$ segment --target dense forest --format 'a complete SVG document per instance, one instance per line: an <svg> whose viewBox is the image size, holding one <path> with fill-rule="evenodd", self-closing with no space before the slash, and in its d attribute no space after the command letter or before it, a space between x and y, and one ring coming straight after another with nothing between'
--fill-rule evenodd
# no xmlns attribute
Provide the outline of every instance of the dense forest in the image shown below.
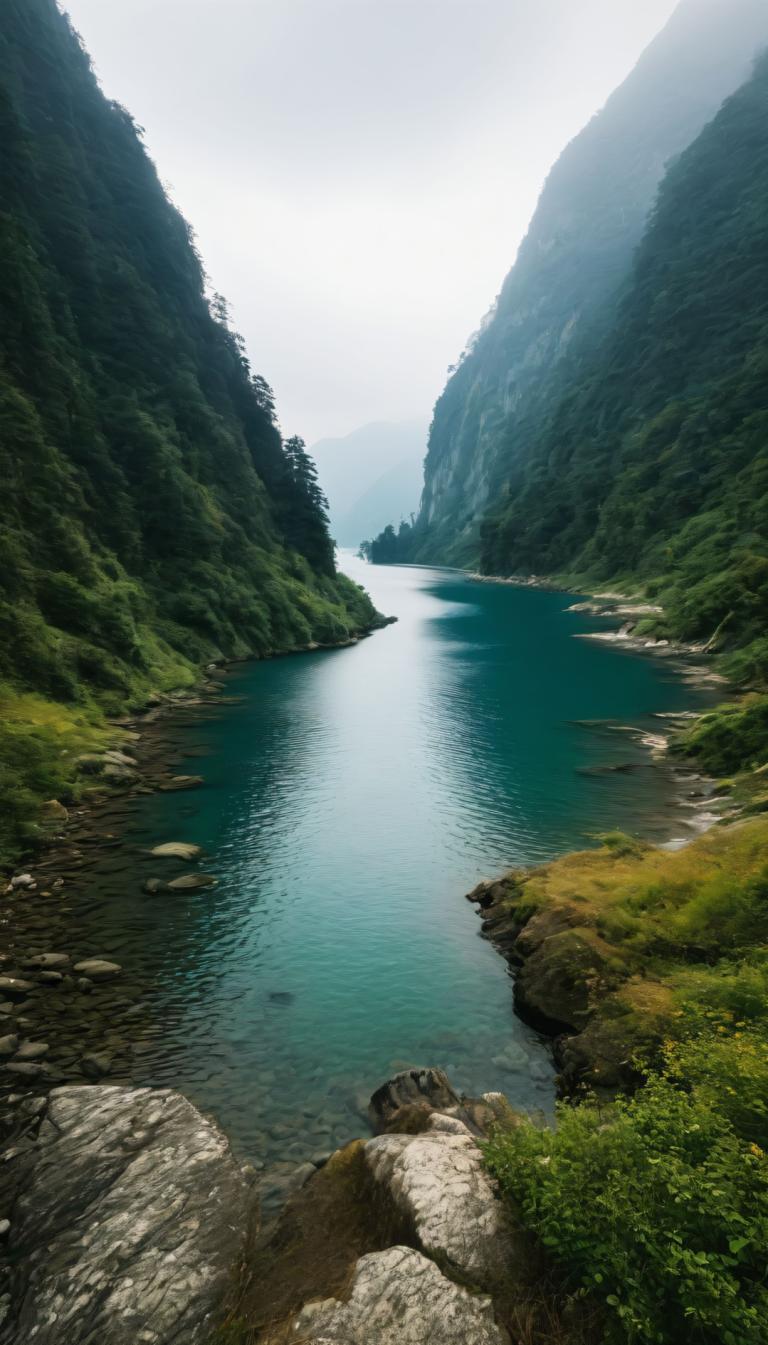
<svg viewBox="0 0 768 1345"><path fill-rule="evenodd" d="M560 397L530 433L527 454L506 482L505 497L482 525L482 565L490 573L527 571L562 572L643 581L665 608L669 630L686 637L740 646L739 666L755 680L768 672L768 340L768 57L763 56L748 84L735 95L667 174L614 325L596 351L572 358L561 370Z"/></svg>
<svg viewBox="0 0 768 1345"><path fill-rule="evenodd" d="M336 641L372 623L373 609L361 589L336 572L323 495L301 439L282 440L269 387L252 369L219 295L212 298L190 228L167 198L129 112L103 96L80 42L53 0L4 0L0 40L0 469L3 485L3 528L0 534L0 684L5 722L0 790L7 801L34 778L32 795L44 795L58 783L47 740L26 691L95 713L191 680L200 661Z"/></svg>

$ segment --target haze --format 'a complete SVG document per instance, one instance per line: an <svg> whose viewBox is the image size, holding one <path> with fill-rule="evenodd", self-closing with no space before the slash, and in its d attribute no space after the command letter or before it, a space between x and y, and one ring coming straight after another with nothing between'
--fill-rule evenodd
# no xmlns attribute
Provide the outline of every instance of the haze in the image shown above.
<svg viewBox="0 0 768 1345"><path fill-rule="evenodd" d="M85 42L107 94L125 104L146 132L146 143L174 200L193 225L212 285L229 299L234 323L244 335L253 366L273 384L284 429L313 441L375 420L427 419L451 365L490 305L516 253L547 171L564 145L608 98L676 6L670 0L427 0L70 0L66 7Z"/></svg>

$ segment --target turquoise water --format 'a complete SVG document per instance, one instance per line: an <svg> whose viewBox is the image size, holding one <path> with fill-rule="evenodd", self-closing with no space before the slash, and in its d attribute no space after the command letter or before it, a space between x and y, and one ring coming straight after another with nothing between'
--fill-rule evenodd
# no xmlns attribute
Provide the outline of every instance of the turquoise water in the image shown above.
<svg viewBox="0 0 768 1345"><path fill-rule="evenodd" d="M676 785L627 734L574 722L600 719L652 726L651 713L692 708L698 698L665 664L571 637L596 626L594 620L565 612L567 595L473 583L457 572L412 568L371 568L349 558L344 564L399 622L352 648L241 666L231 672L227 689L246 698L184 732L206 786L193 794L156 795L136 801L128 827L137 860L126 877L114 878L78 916L94 951L115 958L146 983L156 1032L140 1044L133 1076L138 1082L178 1086L221 1121L242 1152L260 1161L303 1157L361 1132L364 1101L394 1069L410 1064L442 1065L460 1088L473 1092L502 1088L518 1107L550 1109L553 1098L553 1073L545 1045L512 1015L512 986L503 961L479 935L477 917L463 896L480 878L584 844L593 833L615 826L661 838L681 829L671 811ZM168 840L197 841L208 853L203 868L219 876L219 887L191 894L147 896L140 884L150 872L170 877L174 870L140 857L142 847ZM628 769L600 774L608 764Z"/></svg>

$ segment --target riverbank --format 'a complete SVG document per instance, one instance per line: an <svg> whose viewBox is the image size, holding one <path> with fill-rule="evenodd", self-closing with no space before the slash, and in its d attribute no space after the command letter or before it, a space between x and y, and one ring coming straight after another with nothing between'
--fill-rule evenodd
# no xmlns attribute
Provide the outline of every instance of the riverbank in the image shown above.
<svg viewBox="0 0 768 1345"><path fill-rule="evenodd" d="M132 749L139 740L134 719L142 730L170 711L200 703L199 697L209 695L212 672L249 660L220 658L196 669L190 663L184 670L187 680L178 683L179 664L170 665L169 678L159 675L152 691L144 678L139 692L100 697L85 686L81 701L60 702L7 685L0 685L0 875L34 854L51 839L65 820L62 808L85 803L102 787L119 788L135 783L124 775L130 764L106 760L105 753ZM338 640L325 643L316 641L248 656L259 661L351 646L397 619L376 613L371 621Z"/></svg>
<svg viewBox="0 0 768 1345"><path fill-rule="evenodd" d="M574 853L535 869L514 871L474 889L467 898L479 906L483 932L515 970L514 1000L517 1013L553 1037L562 1093L572 1095L584 1086L611 1091L636 1084L646 1066L657 1062L662 1041L685 1034L690 1023L735 995L739 977L762 976L763 956L758 934L763 920L758 889L768 850L768 819L756 818L711 830L681 851L668 853L617 833L606 837L601 849Z"/></svg>

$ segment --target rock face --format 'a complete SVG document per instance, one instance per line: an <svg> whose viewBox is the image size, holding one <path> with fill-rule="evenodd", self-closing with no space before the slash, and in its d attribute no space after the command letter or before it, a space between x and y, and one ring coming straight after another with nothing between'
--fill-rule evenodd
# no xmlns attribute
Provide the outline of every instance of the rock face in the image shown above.
<svg viewBox="0 0 768 1345"><path fill-rule="evenodd" d="M440 1265L481 1288L490 1288L508 1275L514 1262L514 1245L505 1210L484 1167L479 1147L466 1125L454 1117L434 1113L425 1132L415 1135L393 1134L379 1136L365 1144L364 1155L370 1173L409 1224L421 1249Z"/></svg>
<svg viewBox="0 0 768 1345"><path fill-rule="evenodd" d="M348 1302L330 1299L305 1306L294 1323L294 1338L304 1345L388 1345L508 1345L508 1336L494 1323L491 1299L473 1295L449 1281L432 1262L408 1247L396 1246L362 1257L357 1261Z"/></svg>
<svg viewBox="0 0 768 1345"><path fill-rule="evenodd" d="M38 1125L36 1140L25 1140L7 1151L0 1175L0 1214L9 1218L8 1241L10 1298L0 1333L1 1345L92 1345L208 1345L244 1246L250 1211L248 1188L221 1132L174 1091L97 1086L61 1088L25 1104L31 1125Z"/></svg>

